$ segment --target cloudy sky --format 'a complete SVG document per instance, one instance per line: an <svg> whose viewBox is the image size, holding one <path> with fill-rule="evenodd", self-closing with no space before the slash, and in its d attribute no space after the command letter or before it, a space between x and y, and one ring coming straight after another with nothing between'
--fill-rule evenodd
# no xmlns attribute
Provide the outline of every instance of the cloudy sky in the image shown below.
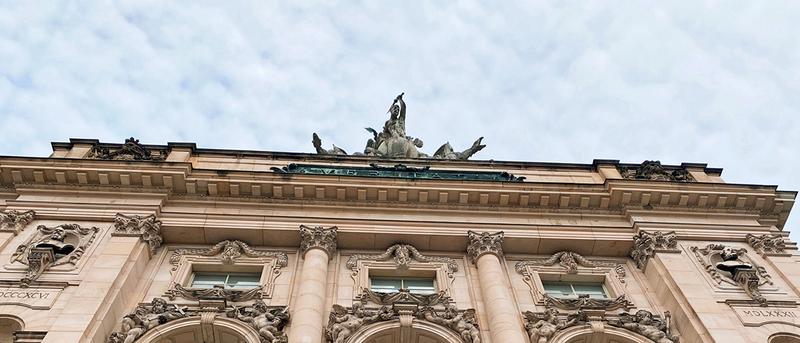
<svg viewBox="0 0 800 343"><path fill-rule="evenodd" d="M323 2L137 1L24 1L0 3L0 154L47 156L51 142L76 137L118 142L132 135L151 145L177 141L197 142L199 147L311 152L311 132L319 132L327 147L333 142L349 151L362 150L367 136L364 126L381 127L390 101L401 92L406 92L409 134L422 138L429 154L448 139L459 151L481 135L488 147L475 157L481 159L572 162L589 163L596 158L619 159L628 163L657 158L664 163L701 162L725 169L723 176L729 182L775 184L786 190L800 190L800 159L797 154L800 123L800 39L797 34L800 2L710 1L575 2L449 1L327 1ZM800 216L795 213L786 227L798 231L792 239L800 240Z"/></svg>

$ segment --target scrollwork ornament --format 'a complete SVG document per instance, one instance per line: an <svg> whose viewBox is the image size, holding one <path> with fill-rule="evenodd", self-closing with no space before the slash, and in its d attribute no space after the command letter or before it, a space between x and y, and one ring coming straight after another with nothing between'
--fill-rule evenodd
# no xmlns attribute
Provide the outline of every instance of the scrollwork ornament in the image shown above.
<svg viewBox="0 0 800 343"><path fill-rule="evenodd" d="M665 181L682 182L691 182L696 181L692 175L684 168L678 169L673 169L669 170L663 167L659 161L652 161L648 160L643 162L638 166L634 168L621 168L620 173L622 177L626 179L643 180Z"/></svg>
<svg viewBox="0 0 800 343"><path fill-rule="evenodd" d="M495 233L483 232L479 233L471 230L468 233L468 242L467 253L471 261L475 263L479 257L485 254L493 254L499 257L502 257L503 253L502 247L504 235L503 230Z"/></svg>
<svg viewBox="0 0 800 343"><path fill-rule="evenodd" d="M656 231L650 232L642 230L633 237L634 245L630 253L631 258L633 259L639 269L644 269L649 259L654 256L658 252L671 252L669 253L679 252L677 245L677 235L675 231Z"/></svg>
<svg viewBox="0 0 800 343"><path fill-rule="evenodd" d="M124 236L138 236L143 241L147 243L151 254L155 254L156 250L160 247L163 241L161 234L161 221L157 220L155 215L141 216L136 215L132 216L127 216L119 213L115 215L114 230L111 235Z"/></svg>
<svg viewBox="0 0 800 343"><path fill-rule="evenodd" d="M767 272L765 268L757 265L754 261L747 256L747 250L743 248L735 248L722 244L710 244L702 248L700 247L692 247L691 249L695 255L696 259L702 264L713 280L718 284L726 283L742 287L746 294L762 306L767 306L767 299L761 294L760 287L766 284L773 284L771 277Z"/></svg>
<svg viewBox="0 0 800 343"><path fill-rule="evenodd" d="M785 254L785 244L784 237L779 234L767 234L759 235L747 234L746 239L747 243L752 246L756 253L762 255L781 254Z"/></svg>
<svg viewBox="0 0 800 343"><path fill-rule="evenodd" d="M182 256L192 255L193 256L218 256L223 264L233 264L239 258L243 256L255 258L262 257L271 257L276 259L276 266L280 268L288 266L288 255L283 252L262 251L251 248L247 243L237 240L224 240L209 248L203 248L199 249L195 248L182 249L178 249L173 252L169 261L173 266L172 271L177 269Z"/></svg>
<svg viewBox="0 0 800 343"><path fill-rule="evenodd" d="M108 160L145 160L158 161L165 160L167 156L167 151L160 149L151 149L139 143L139 140L132 137L129 137L121 146L115 147L110 147L106 145L96 144L91 148L88 157L90 158Z"/></svg>
<svg viewBox="0 0 800 343"><path fill-rule="evenodd" d="M19 232L34 219L35 211L31 210L24 211L10 210L0 210L0 232L11 232L16 235Z"/></svg>
<svg viewBox="0 0 800 343"><path fill-rule="evenodd" d="M212 300L221 299L232 302L241 302L256 299L261 299L264 294L262 285L249 289L244 290L234 289L229 289L216 285L211 288L186 288L178 283L173 283L172 287L164 293L171 301L178 297L191 300L212 299Z"/></svg>
<svg viewBox="0 0 800 343"><path fill-rule="evenodd" d="M28 267L25 276L20 280L21 287L27 287L41 276L44 271L56 266L68 264L76 265L96 236L99 231L97 227L85 228L77 224L63 224L53 227L49 227L42 225L38 226L35 233L22 244L17 247L10 260L12 262L18 262Z"/></svg>
<svg viewBox="0 0 800 343"><path fill-rule="evenodd" d="M422 255L414 246L406 244L396 244L389 247L383 254L356 254L349 257L346 263L347 268L353 271L357 269L359 260L386 261L393 258L398 269L407 269L410 262L414 260L421 262L441 262L446 264L448 272L451 274L458 271L458 265L454 259L446 257L434 257Z"/></svg>
<svg viewBox="0 0 800 343"><path fill-rule="evenodd" d="M300 225L300 238L301 236L300 250L304 253L311 249L320 249L326 252L331 258L337 247L337 232L338 228L334 226L327 228L320 226L310 227L312 226Z"/></svg>

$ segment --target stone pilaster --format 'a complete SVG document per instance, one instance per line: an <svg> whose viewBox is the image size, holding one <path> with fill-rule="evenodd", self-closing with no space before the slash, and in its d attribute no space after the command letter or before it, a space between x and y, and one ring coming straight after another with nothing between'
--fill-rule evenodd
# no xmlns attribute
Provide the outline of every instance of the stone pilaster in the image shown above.
<svg viewBox="0 0 800 343"><path fill-rule="evenodd" d="M289 342L298 343L321 343L323 336L326 288L328 279L328 263L336 249L337 241L337 227L324 228L320 226L310 227L302 225L300 229L300 236L301 240L300 247L303 257L303 265L301 271L296 301L293 306L291 330L289 336Z"/></svg>
<svg viewBox="0 0 800 343"><path fill-rule="evenodd" d="M523 343L527 341L525 333L517 315L518 309L510 291L511 287L505 275L501 261L502 255L502 244L504 235L502 231L494 233L469 231L467 252L470 259L476 266L478 270L478 277L484 306L489 323L489 329L492 342L517 343Z"/></svg>
<svg viewBox="0 0 800 343"><path fill-rule="evenodd" d="M651 232L645 231L640 231L637 235L633 237L634 245L629 255L634 261L639 269L644 270L649 260L658 252L665 252L672 253L679 252L677 245L677 236L675 231L655 231Z"/></svg>

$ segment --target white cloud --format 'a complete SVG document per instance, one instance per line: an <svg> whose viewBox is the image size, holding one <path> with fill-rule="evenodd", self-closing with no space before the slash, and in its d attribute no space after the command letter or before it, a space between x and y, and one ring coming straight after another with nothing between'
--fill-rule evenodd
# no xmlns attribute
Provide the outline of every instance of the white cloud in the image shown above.
<svg viewBox="0 0 800 343"><path fill-rule="evenodd" d="M630 162L657 158L667 163L702 162L725 169L724 177L731 182L777 184L783 189L799 189L797 148L799 135L800 43L795 33L800 4L769 2L716 3L695 1L652 3L474 2L450 4L425 2L306 3L266 2L237 3L220 7L219 2L171 2L147 1L66 3L29 1L3 4L0 15L0 154L47 155L50 141L79 136L117 142L132 135L146 142L193 141L204 147L310 152L310 132L319 132L327 144L335 143L351 152L363 149L367 126L381 127L389 101L400 91L407 92L410 134L424 138L429 153L448 140L458 149L482 135L489 146L477 156L484 159L589 162L594 158L615 158ZM799 225L795 214L787 227Z"/></svg>

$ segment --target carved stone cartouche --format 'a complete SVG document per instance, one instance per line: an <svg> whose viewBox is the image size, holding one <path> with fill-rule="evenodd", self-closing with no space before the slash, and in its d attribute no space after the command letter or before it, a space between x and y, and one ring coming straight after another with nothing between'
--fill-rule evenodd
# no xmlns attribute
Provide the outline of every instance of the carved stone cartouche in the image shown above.
<svg viewBox="0 0 800 343"><path fill-rule="evenodd" d="M160 298L154 298L149 305L139 305L134 311L123 317L121 325L121 330L112 333L107 342L110 343L132 343L142 336L148 331L160 325L164 324L173 320L186 317L186 312L182 309L172 304L169 304L164 300Z"/></svg>
<svg viewBox="0 0 800 343"><path fill-rule="evenodd" d="M304 225L300 225L300 231L301 241L300 246L300 250L304 253L310 249L316 248L325 251L331 258L336 250L337 242L337 227L333 227L325 228L321 226L312 227Z"/></svg>
<svg viewBox="0 0 800 343"><path fill-rule="evenodd" d="M656 252L679 252L677 245L677 236L675 231L656 231L650 232L642 230L638 232L636 236L633 237L634 245L630 253L631 258L633 259L639 269L644 269L649 259L654 256Z"/></svg>
<svg viewBox="0 0 800 343"><path fill-rule="evenodd" d="M780 254L784 254L786 248L783 235L777 234L764 234L759 236L751 234L747 234L746 237L747 242L751 245L756 252L761 255Z"/></svg>
<svg viewBox="0 0 800 343"><path fill-rule="evenodd" d="M88 157L89 158L108 160L147 160L158 161L166 159L168 151L164 150L150 149L139 143L137 139L131 137L127 139L121 147L109 147L99 144L95 144L90 151Z"/></svg>
<svg viewBox="0 0 800 343"><path fill-rule="evenodd" d="M756 302L763 306L767 306L768 302L766 298L761 294L759 287L766 284L773 284L771 277L764 268L755 264L753 260L746 255L747 249L735 249L729 246L721 244L710 244L703 248L697 247L691 248L699 262L703 265L714 281L720 284L724 282L729 284L741 286L746 294Z"/></svg>
<svg viewBox="0 0 800 343"><path fill-rule="evenodd" d="M358 153L354 155L376 156L387 158L428 158L458 160L466 160L486 146L481 143L483 136L476 140L472 146L460 152L455 152L449 142L442 145L432 157L418 150L423 147L424 143L421 139L412 137L407 135L405 122L406 118L406 105L403 99L404 94L400 94L393 101L388 111L390 117L385 123L381 133L372 128L365 128L373 137L368 139L363 153ZM348 155L344 150L335 146L329 150L322 147L322 142L317 133L312 134L312 143L317 154L332 155Z"/></svg>
<svg viewBox="0 0 800 343"><path fill-rule="evenodd" d="M127 216L119 213L115 215L114 230L111 235L126 236L139 236L141 240L147 243L151 254L155 254L155 252L161 245L163 241L161 234L161 221L157 220L155 215L141 216L136 215L132 216Z"/></svg>
<svg viewBox="0 0 800 343"><path fill-rule="evenodd" d="M284 330L289 321L288 307L271 309L262 301L258 300L253 305L240 308L234 306L232 310L225 312L227 316L250 324L258 333L262 343L288 343L288 338Z"/></svg>
<svg viewBox="0 0 800 343"><path fill-rule="evenodd" d="M470 260L475 263L479 257L485 254L493 254L499 257L503 256L502 243L503 245L504 232L500 231L495 233L483 232L479 233L470 230L468 233L468 240L467 253Z"/></svg>
<svg viewBox="0 0 800 343"><path fill-rule="evenodd" d="M695 181L694 177L685 169L668 170L663 167L659 161L648 161L650 160L642 162L637 168L621 168L620 174L626 179L663 181L686 182L690 182Z"/></svg>
<svg viewBox="0 0 800 343"><path fill-rule="evenodd" d="M277 252L256 250L250 247L247 243L237 240L224 240L210 248L198 249L178 249L173 252L169 261L173 266L172 271L177 269L182 256L192 255L193 256L218 256L223 264L233 264L235 260L243 256L252 257L272 257L276 259L276 266L282 268L288 264L288 255L283 252Z"/></svg>
<svg viewBox="0 0 800 343"><path fill-rule="evenodd" d="M441 262L446 263L449 274L458 271L458 265L454 259L446 257L433 257L422 255L414 246L406 244L396 244L391 246L383 254L356 254L349 257L346 264L347 268L353 271L357 269L359 260L386 261L393 258L398 269L407 269L411 261L415 260L421 262Z"/></svg>
<svg viewBox="0 0 800 343"><path fill-rule="evenodd" d="M36 231L31 237L18 247L11 257L11 262L18 262L28 266L25 276L20 281L21 287L28 287L34 281L40 277L43 272L52 267L67 264L76 264L99 231L96 227L84 228L76 224L64 224L54 227L38 226Z"/></svg>
<svg viewBox="0 0 800 343"><path fill-rule="evenodd" d="M0 210L0 232L12 232L16 235L18 233L28 224L34 219L35 213L33 210L24 211L10 210Z"/></svg>

